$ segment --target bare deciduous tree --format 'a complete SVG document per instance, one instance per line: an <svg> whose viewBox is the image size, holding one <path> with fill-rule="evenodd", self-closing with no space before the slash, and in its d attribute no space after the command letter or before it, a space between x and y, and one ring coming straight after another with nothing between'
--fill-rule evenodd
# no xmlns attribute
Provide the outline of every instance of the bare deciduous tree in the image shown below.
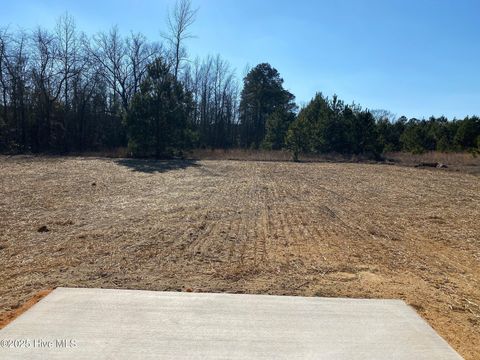
<svg viewBox="0 0 480 360"><path fill-rule="evenodd" d="M6 29L0 29L0 83L2 98L2 109L1 113L2 117L0 121L0 132L2 132L4 127L7 122L7 113L8 105L7 94L9 89L7 77L8 79L7 63L6 65L7 59L6 54L9 41L9 37Z"/></svg>
<svg viewBox="0 0 480 360"><path fill-rule="evenodd" d="M158 44L153 43L148 43L146 37L139 33L133 33L126 39L126 48L128 61L129 93L129 98L138 92L140 85L146 74L148 64L152 62L157 57L162 56L162 47Z"/></svg>
<svg viewBox="0 0 480 360"><path fill-rule="evenodd" d="M199 59L195 60L192 65L186 67L184 83L192 94L195 104L194 117L193 121L199 129L200 141L203 146L208 145L215 147L228 147L233 145L235 141L235 126L237 114L236 109L238 106L238 83L235 77L235 74L227 62L218 55L215 57L208 56L202 63Z"/></svg>
<svg viewBox="0 0 480 360"><path fill-rule="evenodd" d="M187 54L183 41L194 36L189 32L189 29L195 20L198 9L193 9L190 0L178 0L175 5L174 9L169 14L167 20L167 33L163 35L163 36L169 43L173 66L173 73L176 79L178 79L178 74L181 68L181 62L186 59Z"/></svg>
<svg viewBox="0 0 480 360"><path fill-rule="evenodd" d="M371 110L371 112L374 117L376 121L385 120L392 122L393 122L396 120L397 116L391 112L387 110L381 109L377 109L375 110Z"/></svg>
<svg viewBox="0 0 480 360"><path fill-rule="evenodd" d="M84 65L83 59L80 53L81 49L77 32L74 18L67 13L66 13L58 19L56 26L56 34L58 45L58 61L63 82L63 99L66 111L70 108L69 94L69 81L81 71Z"/></svg>

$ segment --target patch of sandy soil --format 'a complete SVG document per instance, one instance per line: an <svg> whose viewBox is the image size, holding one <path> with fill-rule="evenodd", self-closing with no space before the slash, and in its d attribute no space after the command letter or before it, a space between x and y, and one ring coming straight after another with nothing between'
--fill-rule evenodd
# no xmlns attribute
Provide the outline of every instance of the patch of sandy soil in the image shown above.
<svg viewBox="0 0 480 360"><path fill-rule="evenodd" d="M194 161L172 162L90 158L0 157L0 318L7 317L40 290L59 286L76 287L128 288L135 289L366 298L395 298L405 300L466 359L480 359L480 181L478 176L461 173L372 164L217 161Z"/></svg>
<svg viewBox="0 0 480 360"><path fill-rule="evenodd" d="M50 293L54 289L48 289L42 290L37 292L31 297L26 301L13 307L13 309L0 314L0 329L4 327L21 315L42 299Z"/></svg>

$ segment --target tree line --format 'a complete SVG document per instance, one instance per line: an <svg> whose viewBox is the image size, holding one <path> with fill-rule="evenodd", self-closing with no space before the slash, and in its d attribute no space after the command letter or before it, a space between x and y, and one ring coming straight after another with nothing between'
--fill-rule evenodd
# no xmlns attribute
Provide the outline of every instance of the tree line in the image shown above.
<svg viewBox="0 0 480 360"><path fill-rule="evenodd" d="M234 69L218 55L200 59L189 59L185 44L197 14L189 0L180 0L168 15L166 29L159 41L150 41L140 33L122 34L117 27L89 36L77 29L74 18L67 14L60 17L54 29L38 28L32 31L0 29L0 151L6 153L61 153L95 151L126 147L132 156L168 157L193 148L240 148L289 149L295 158L301 153L325 153L364 154L376 157L386 151L477 151L480 147L480 119L474 116L450 121L444 117L424 119L396 118L387 111L362 109L358 104L347 104L335 96L329 98L319 93L306 105L300 108L295 104L295 96L284 88L282 78L277 70L268 63L259 64L248 71L241 86Z"/></svg>
<svg viewBox="0 0 480 360"><path fill-rule="evenodd" d="M158 41L151 42L142 34L133 32L124 36L116 26L107 31L88 36L77 28L74 18L66 13L60 17L53 29L37 28L31 31L11 31L8 27L0 28L0 151L11 153L31 152L36 153L52 152L61 153L111 149L130 146L134 155L160 155L156 149L141 149L149 140L140 138L143 130L151 138L153 131L168 142L159 148L208 147L236 147L238 123L239 84L230 65L218 55L200 59L188 60L185 41L191 37L190 29L197 13L188 0L181 0L168 15L166 29ZM159 86L170 87L157 97L158 107L149 107L150 111L160 111L170 119L154 119L148 114L139 110L149 96L148 92L156 91Z"/></svg>
<svg viewBox="0 0 480 360"><path fill-rule="evenodd" d="M300 153L326 153L330 152L346 154L363 154L372 157L380 157L381 153L400 151L419 153L427 151L468 151L477 154L480 150L480 118L476 116L450 120L443 116L438 118L432 116L428 119L408 119L404 116L397 119L390 112L383 110L375 110L371 111L355 104L347 105L335 95L330 99L318 93L298 114L295 120L291 123L285 136L285 147L290 149L296 157Z"/></svg>

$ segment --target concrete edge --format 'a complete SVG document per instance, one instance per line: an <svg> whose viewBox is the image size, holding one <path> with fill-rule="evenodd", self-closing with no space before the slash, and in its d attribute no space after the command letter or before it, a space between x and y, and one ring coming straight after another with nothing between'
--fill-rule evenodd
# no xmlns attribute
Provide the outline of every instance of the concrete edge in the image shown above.
<svg viewBox="0 0 480 360"><path fill-rule="evenodd" d="M247 297L256 297L260 296L269 298L294 299L302 298L305 299L321 299L325 301L356 301L360 302L375 301L387 303L401 303L411 308L405 301L400 299L368 298L359 298L337 297L302 296L284 295L259 294L245 293L212 292L189 292L153 290L135 289L113 288L94 288L72 287L57 287L47 296L51 296L53 293L72 290L85 291L97 291L99 290L109 292L117 291L128 292L137 292L139 291L147 293L163 293L172 295L193 296L203 296L201 295L209 296L213 295L225 297L240 295Z"/></svg>
<svg viewBox="0 0 480 360"><path fill-rule="evenodd" d="M19 319L20 319L32 309L47 300L44 299L60 296L64 293L73 291L84 292L94 292L98 291L107 292L113 292L120 291L126 293L134 293L141 292L153 294L166 294L176 296L188 297L203 296L209 297L214 296L227 297L240 295L244 297L262 297L288 299L297 299L301 298L307 300L317 300L337 302L340 301L349 302L353 301L360 302L364 302L375 301L386 304L400 304L406 308L410 312L417 316L420 321L430 333L431 336L438 337L451 351L457 355L460 360L464 358L429 324L427 320L422 317L415 309L403 300L399 299L355 298L351 298L341 297L343 298L328 297L308 296L304 297L300 296L282 295L256 294L232 293L197 292L162 291L135 289L103 288L64 287L55 287L52 291L7 324L7 325L0 329L0 333L5 329L7 329Z"/></svg>

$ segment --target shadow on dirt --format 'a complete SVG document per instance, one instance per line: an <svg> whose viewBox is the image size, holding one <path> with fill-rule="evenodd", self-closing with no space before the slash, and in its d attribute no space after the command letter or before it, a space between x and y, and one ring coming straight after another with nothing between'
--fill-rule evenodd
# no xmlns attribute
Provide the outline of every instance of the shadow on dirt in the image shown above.
<svg viewBox="0 0 480 360"><path fill-rule="evenodd" d="M114 162L119 165L124 166L131 169L133 171L147 173L161 173L174 170L178 170L185 169L191 167L200 167L196 160L164 160L142 159L121 159Z"/></svg>

